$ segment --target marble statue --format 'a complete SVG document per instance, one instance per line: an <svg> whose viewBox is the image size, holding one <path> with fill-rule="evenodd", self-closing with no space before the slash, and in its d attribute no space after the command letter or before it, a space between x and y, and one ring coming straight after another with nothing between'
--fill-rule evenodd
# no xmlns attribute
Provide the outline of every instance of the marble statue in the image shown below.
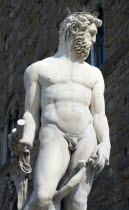
<svg viewBox="0 0 129 210"><path fill-rule="evenodd" d="M107 119L105 115L104 88L104 82L103 77L99 69L85 62L89 54L91 47L96 40L97 28L101 26L102 21L92 14L84 12L75 12L67 15L61 25L59 33L59 44L57 52L54 56L45 59L32 64L26 70L24 76L24 82L26 93L24 118L25 122L22 139L17 143L13 139L10 144L10 148L16 152L20 145L29 149L32 148L36 132L39 131L40 148L35 168L34 179L34 189L31 196L24 207L24 210L87 210L87 198L90 192L93 180L94 174L102 171L105 165L109 165L110 148L109 129Z"/></svg>

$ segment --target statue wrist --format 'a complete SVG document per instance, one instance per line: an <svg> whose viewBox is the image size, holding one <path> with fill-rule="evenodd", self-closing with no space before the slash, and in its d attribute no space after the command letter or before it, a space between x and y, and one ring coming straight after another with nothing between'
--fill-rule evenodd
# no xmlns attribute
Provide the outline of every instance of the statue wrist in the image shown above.
<svg viewBox="0 0 129 210"><path fill-rule="evenodd" d="M33 140L25 136L22 136L24 137L20 140L20 144L21 143L25 145L30 149L33 147Z"/></svg>
<svg viewBox="0 0 129 210"><path fill-rule="evenodd" d="M106 148L110 150L111 149L111 145L110 142L104 141L103 141L99 143L99 145L104 146Z"/></svg>

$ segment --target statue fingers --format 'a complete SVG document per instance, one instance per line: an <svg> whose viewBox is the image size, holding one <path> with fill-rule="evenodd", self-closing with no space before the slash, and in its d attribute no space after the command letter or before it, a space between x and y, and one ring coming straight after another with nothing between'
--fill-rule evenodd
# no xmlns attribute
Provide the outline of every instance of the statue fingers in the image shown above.
<svg viewBox="0 0 129 210"><path fill-rule="evenodd" d="M24 138L18 141L20 142L18 143L23 144L21 145L25 148L31 149L33 145L33 143L27 139L24 139Z"/></svg>
<svg viewBox="0 0 129 210"><path fill-rule="evenodd" d="M90 157L87 162L87 165L93 167L95 163L95 159L91 157Z"/></svg>
<svg viewBox="0 0 129 210"><path fill-rule="evenodd" d="M101 163L99 164L104 166L107 165L108 161L109 161L107 157L105 157L102 153L99 157L98 162Z"/></svg>
<svg viewBox="0 0 129 210"><path fill-rule="evenodd" d="M18 151L18 146L14 145L16 144L11 143L10 145L9 143L9 149L14 152L17 151Z"/></svg>
<svg viewBox="0 0 129 210"><path fill-rule="evenodd" d="M105 161L105 166L108 165L109 165L109 159L106 157L104 157Z"/></svg>
<svg viewBox="0 0 129 210"><path fill-rule="evenodd" d="M91 157L97 156L96 155L97 151L97 147L92 154Z"/></svg>
<svg viewBox="0 0 129 210"><path fill-rule="evenodd" d="M15 134L13 133L12 133L8 135L9 143L9 145L13 143L16 144L18 144L18 141Z"/></svg>
<svg viewBox="0 0 129 210"><path fill-rule="evenodd" d="M100 165L101 163L99 159L96 159L93 164L93 169L94 167L97 171L100 167Z"/></svg>
<svg viewBox="0 0 129 210"><path fill-rule="evenodd" d="M96 170L100 169L99 168L99 163L95 162L92 167Z"/></svg>
<svg viewBox="0 0 129 210"><path fill-rule="evenodd" d="M19 150L17 146L13 145L11 145L11 151L12 151L16 153L18 153L18 149Z"/></svg>
<svg viewBox="0 0 129 210"><path fill-rule="evenodd" d="M79 169L83 168L84 166L86 169L86 160L79 160L78 165Z"/></svg>
<svg viewBox="0 0 129 210"><path fill-rule="evenodd" d="M91 158L96 159L98 159L98 151L99 153L98 149L99 150L97 146L96 148L93 153L92 152Z"/></svg>
<svg viewBox="0 0 129 210"><path fill-rule="evenodd" d="M16 141L14 142L18 143L18 139L17 132L15 131L17 131L15 127L12 131L12 135L13 141Z"/></svg>
<svg viewBox="0 0 129 210"><path fill-rule="evenodd" d="M102 154L100 149L97 149L97 153L96 154L94 153L89 160L93 168L97 171L100 169L103 164L102 165L103 161L103 154Z"/></svg>
<svg viewBox="0 0 129 210"><path fill-rule="evenodd" d="M101 161L96 163L96 175L98 175L104 168L105 164L105 160L103 158Z"/></svg>
<svg viewBox="0 0 129 210"><path fill-rule="evenodd" d="M19 144L17 140L16 142L16 137L15 139L12 133L8 135L8 140L9 138L8 145L10 150L16 153L18 153L19 149Z"/></svg>
<svg viewBox="0 0 129 210"><path fill-rule="evenodd" d="M20 139L19 142L23 144L26 144L27 142L27 140L23 138L24 139Z"/></svg>

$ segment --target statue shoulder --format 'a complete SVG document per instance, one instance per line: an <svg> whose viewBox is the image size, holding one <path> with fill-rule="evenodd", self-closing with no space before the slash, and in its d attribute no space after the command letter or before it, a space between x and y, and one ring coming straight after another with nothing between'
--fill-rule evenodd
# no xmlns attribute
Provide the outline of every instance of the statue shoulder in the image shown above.
<svg viewBox="0 0 129 210"><path fill-rule="evenodd" d="M27 67L24 74L24 82L25 90L27 86L30 85L31 85L31 83L38 80L39 70L41 63L41 61L37 61L39 62L36 62Z"/></svg>
<svg viewBox="0 0 129 210"><path fill-rule="evenodd" d="M99 80L103 80L103 76L101 70L98 68L94 66L91 66L91 72L96 76L96 80L99 81Z"/></svg>
<svg viewBox="0 0 129 210"><path fill-rule="evenodd" d="M39 73L41 69L43 71L45 68L47 64L47 60L46 62L47 59L43 59L45 60L38 61L32 64L26 68L24 75L24 80L27 79L29 80L27 81L31 80L34 81L32 80L37 80L38 78Z"/></svg>
<svg viewBox="0 0 129 210"><path fill-rule="evenodd" d="M97 81L101 81L99 82L104 83L104 79L101 71L99 68L95 67L97 75Z"/></svg>
<svg viewBox="0 0 129 210"><path fill-rule="evenodd" d="M36 78L36 74L37 76L38 74L40 63L40 61L39 61L37 62L36 62L27 67L24 74L24 78L28 77L26 78L30 79L35 79Z"/></svg>
<svg viewBox="0 0 129 210"><path fill-rule="evenodd" d="M38 61L32 64L26 68L24 75L24 84L25 88L33 82L36 81L38 81L39 76L40 72L44 72L42 71L46 72L46 71L51 64L53 60L52 57L50 57L45 59L44 59L40 61Z"/></svg>
<svg viewBox="0 0 129 210"><path fill-rule="evenodd" d="M104 93L105 87L104 79L102 73L100 69L96 67L94 67L93 71L97 72L96 73L96 80L95 84L98 85L95 87L99 88L97 87L101 87L101 89Z"/></svg>

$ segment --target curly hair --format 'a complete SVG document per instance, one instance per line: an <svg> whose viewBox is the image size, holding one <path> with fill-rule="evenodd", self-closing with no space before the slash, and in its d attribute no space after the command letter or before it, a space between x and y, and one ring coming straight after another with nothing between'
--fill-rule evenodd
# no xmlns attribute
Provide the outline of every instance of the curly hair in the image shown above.
<svg viewBox="0 0 129 210"><path fill-rule="evenodd" d="M87 27L87 26L93 23L95 23L96 27L100 27L102 25L102 21L99 19L94 15L90 13L84 12L77 12L69 14L68 14L62 23L61 22L59 33L59 44L60 44L67 39L65 38L68 37L70 34L70 29L69 31L70 25L75 24L80 27L80 32L81 30L84 31Z"/></svg>

